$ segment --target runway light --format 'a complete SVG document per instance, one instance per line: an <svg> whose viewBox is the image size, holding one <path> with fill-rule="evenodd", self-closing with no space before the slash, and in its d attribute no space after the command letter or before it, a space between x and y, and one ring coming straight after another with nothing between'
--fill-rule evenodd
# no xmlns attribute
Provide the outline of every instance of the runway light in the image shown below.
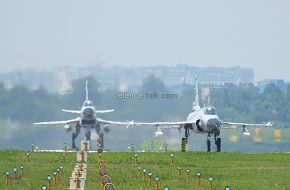
<svg viewBox="0 0 290 190"><path fill-rule="evenodd" d="M230 186L226 186L225 189L226 190L231 190Z"/></svg>
<svg viewBox="0 0 290 190"><path fill-rule="evenodd" d="M44 185L42 185L41 188L41 190L47 190L47 187Z"/></svg>
<svg viewBox="0 0 290 190"><path fill-rule="evenodd" d="M15 172L17 172L17 168L13 168L13 172L17 173Z"/></svg>
<svg viewBox="0 0 290 190"><path fill-rule="evenodd" d="M49 175L46 177L47 181L51 181L52 179L53 178Z"/></svg>
<svg viewBox="0 0 290 190"><path fill-rule="evenodd" d="M5 174L7 176L11 175L10 174L10 172L9 171L5 171L4 175Z"/></svg>
<svg viewBox="0 0 290 190"><path fill-rule="evenodd" d="M156 183L157 182L161 179L157 176L155 178Z"/></svg>
<svg viewBox="0 0 290 190"><path fill-rule="evenodd" d="M201 175L200 171L199 173L198 171L196 174L197 177L200 177Z"/></svg>
<svg viewBox="0 0 290 190"><path fill-rule="evenodd" d="M170 187L166 186L165 185L164 190L169 190L169 188Z"/></svg>
<svg viewBox="0 0 290 190"><path fill-rule="evenodd" d="M214 180L212 179L214 178L210 177L207 179L211 182Z"/></svg>

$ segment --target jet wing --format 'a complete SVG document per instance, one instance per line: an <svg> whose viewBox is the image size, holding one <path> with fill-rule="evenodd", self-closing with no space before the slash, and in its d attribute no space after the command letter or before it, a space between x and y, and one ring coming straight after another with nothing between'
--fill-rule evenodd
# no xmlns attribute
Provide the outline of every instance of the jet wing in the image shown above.
<svg viewBox="0 0 290 190"><path fill-rule="evenodd" d="M94 112L99 113L105 113L114 112L114 109L109 109L111 110L97 110Z"/></svg>
<svg viewBox="0 0 290 190"><path fill-rule="evenodd" d="M73 113L80 114L80 111L78 110L70 110L62 109L63 112Z"/></svg>
<svg viewBox="0 0 290 190"><path fill-rule="evenodd" d="M222 125L232 125L241 126L245 126L260 127L272 127L273 123L270 122L266 123L255 124L249 123L242 123L236 122L238 123L234 122L221 122ZM222 128L226 128L228 127L224 127Z"/></svg>
<svg viewBox="0 0 290 190"><path fill-rule="evenodd" d="M100 118L96 118L97 122L101 123L99 124L104 124L119 125L127 125L127 127L131 125L132 125L132 121L115 121L105 120Z"/></svg>
<svg viewBox="0 0 290 190"><path fill-rule="evenodd" d="M255 127L272 127L273 123L270 122L266 123L259 124L243 123L227 122L221 122L222 125L231 125L232 127L221 127L224 129L231 129L236 128L236 126L242 126L242 134L248 136L250 135L250 133L246 127L248 126ZM235 127L233 127L234 125Z"/></svg>
<svg viewBox="0 0 290 190"><path fill-rule="evenodd" d="M78 123L80 119L78 118L70 120L59 121L56 121L44 122L32 123L35 125L61 125L70 124L74 124Z"/></svg>
<svg viewBox="0 0 290 190"><path fill-rule="evenodd" d="M137 125L153 125L158 126L156 125L161 126L182 126L186 124L190 124L189 123L188 121L182 121L180 122L135 122L132 124Z"/></svg>

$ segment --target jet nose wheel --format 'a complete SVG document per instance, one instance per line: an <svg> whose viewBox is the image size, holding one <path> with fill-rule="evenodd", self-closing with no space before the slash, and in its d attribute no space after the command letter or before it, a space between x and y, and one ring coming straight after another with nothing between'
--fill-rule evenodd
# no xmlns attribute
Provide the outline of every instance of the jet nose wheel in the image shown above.
<svg viewBox="0 0 290 190"><path fill-rule="evenodd" d="M206 140L207 144L207 152L210 152L211 150L211 142L209 138Z"/></svg>
<svg viewBox="0 0 290 190"><path fill-rule="evenodd" d="M220 152L221 150L221 139L219 136L216 140L217 152Z"/></svg>

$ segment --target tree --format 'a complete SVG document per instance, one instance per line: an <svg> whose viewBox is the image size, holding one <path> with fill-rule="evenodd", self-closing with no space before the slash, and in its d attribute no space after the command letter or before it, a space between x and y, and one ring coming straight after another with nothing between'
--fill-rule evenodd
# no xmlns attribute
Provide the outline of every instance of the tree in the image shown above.
<svg viewBox="0 0 290 190"><path fill-rule="evenodd" d="M160 78L155 77L155 75L153 74L151 74L143 80L142 85L142 90L143 92L147 92L151 93L154 92L158 93L161 92L165 92L167 91L163 82Z"/></svg>

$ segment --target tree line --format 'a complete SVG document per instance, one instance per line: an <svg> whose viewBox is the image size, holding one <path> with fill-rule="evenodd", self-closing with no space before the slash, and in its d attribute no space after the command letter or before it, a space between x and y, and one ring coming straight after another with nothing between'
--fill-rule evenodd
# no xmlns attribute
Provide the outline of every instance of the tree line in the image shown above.
<svg viewBox="0 0 290 190"><path fill-rule="evenodd" d="M17 86L7 90L2 82L0 85L0 122L8 119L28 124L40 121L60 120L72 118L72 115L60 111L64 108L69 109L80 109L81 105L85 98L84 80L89 80L89 97L94 102L97 109L115 109L115 112L98 116L106 119L146 121L168 121L185 120L191 108L194 97L193 87L189 87L185 89L175 98L128 98L114 98L114 94L119 93L123 93L116 90L99 91L99 82L92 77L75 80L72 84L73 89L71 93L65 95L51 94L41 87L35 91L21 86ZM290 117L290 87L288 84L287 93L283 92L273 84L267 85L263 93L260 93L258 89L252 85L241 88L230 84L220 88L215 88L210 90L210 103L217 108L220 118L225 121L248 122L260 123L269 121L274 122L275 127L284 128L289 127ZM152 74L143 80L143 84L140 88L140 93L148 92L167 93L171 91L164 84L161 79L157 78ZM125 93L137 93L129 91ZM205 103L201 102L201 105Z"/></svg>

